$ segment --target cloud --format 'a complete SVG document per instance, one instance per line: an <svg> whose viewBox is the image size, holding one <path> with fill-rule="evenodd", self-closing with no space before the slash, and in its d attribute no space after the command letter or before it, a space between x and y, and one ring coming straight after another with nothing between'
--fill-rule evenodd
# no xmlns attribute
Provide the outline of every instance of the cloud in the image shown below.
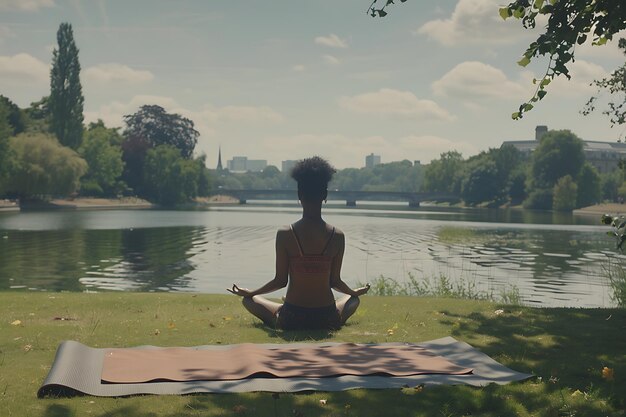
<svg viewBox="0 0 626 417"><path fill-rule="evenodd" d="M340 60L334 56L330 55L324 55L323 58L326 63L332 66L335 66L340 64Z"/></svg>
<svg viewBox="0 0 626 417"><path fill-rule="evenodd" d="M448 112L432 100L418 99L413 93L406 91L402 91L384 88L376 92L365 93L351 97L342 97L338 100L340 107L355 113L369 114L373 114L381 116L388 116L405 119L422 120L452 120L453 118Z"/></svg>
<svg viewBox="0 0 626 417"><path fill-rule="evenodd" d="M499 0L459 0L450 18L432 20L424 24L414 33L418 35L425 35L443 45L448 46L454 46L464 44L501 44L514 43L526 34L530 37L531 31L524 29L519 21L503 21L498 12L503 3ZM536 26L541 27L541 21Z"/></svg>
<svg viewBox="0 0 626 417"><path fill-rule="evenodd" d="M0 10L11 10L26 11L30 12L37 11L41 8L50 7L56 6L54 0L0 0Z"/></svg>
<svg viewBox="0 0 626 417"><path fill-rule="evenodd" d="M529 94L529 90L523 88L520 83L509 80L503 71L485 63L474 61L467 61L457 65L438 80L432 83L433 92L438 96L468 99L511 99L518 100Z"/></svg>
<svg viewBox="0 0 626 417"><path fill-rule="evenodd" d="M297 64L292 67L292 70L298 72L302 72L306 70L306 68L305 66L301 64Z"/></svg>
<svg viewBox="0 0 626 417"><path fill-rule="evenodd" d="M133 84L149 82L153 80L154 76L150 71L142 70L136 70L124 65L116 63L104 63L89 68L84 71L84 76L86 81L97 83L107 83L111 82L120 83L129 83Z"/></svg>
<svg viewBox="0 0 626 417"><path fill-rule="evenodd" d="M0 79L4 82L10 83L15 82L47 82L49 78L50 69L49 65L30 55L25 53L21 53L11 56L0 56Z"/></svg>
<svg viewBox="0 0 626 417"><path fill-rule="evenodd" d="M595 81L609 76L609 72L602 67L596 64L580 59L568 65L571 77L569 80L563 76L557 78L547 87L548 93L556 96L565 97L586 96L588 97L596 93L597 88L591 84Z"/></svg>
<svg viewBox="0 0 626 417"><path fill-rule="evenodd" d="M343 39L339 38L336 34L331 34L327 36L319 36L314 39L316 44L325 46L333 48L347 48L348 46L347 42Z"/></svg>
<svg viewBox="0 0 626 417"><path fill-rule="evenodd" d="M215 135L215 130L225 125L258 124L270 123L275 124L285 121L283 115L266 106L232 106L216 107L208 104L198 110L183 107L174 99L170 97L147 95L137 95L127 102L116 101L102 106L97 111L85 111L85 117L86 123L102 119L106 125L119 127L123 125L123 116L134 113L143 105L158 105L164 108L167 112L179 114L193 121L196 128L204 137Z"/></svg>

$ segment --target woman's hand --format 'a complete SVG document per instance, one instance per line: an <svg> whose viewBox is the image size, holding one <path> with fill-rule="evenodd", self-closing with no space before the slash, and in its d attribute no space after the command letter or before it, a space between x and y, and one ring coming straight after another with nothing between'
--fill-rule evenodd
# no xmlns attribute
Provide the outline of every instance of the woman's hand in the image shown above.
<svg viewBox="0 0 626 417"><path fill-rule="evenodd" d="M235 284L234 283L231 289L227 288L227 291L231 292L232 294L244 297L252 297L253 295L251 291L249 289L245 288L240 288Z"/></svg>
<svg viewBox="0 0 626 417"><path fill-rule="evenodd" d="M355 290L355 294L356 296L360 296L367 293L368 292L370 288L370 284L369 283L362 287Z"/></svg>

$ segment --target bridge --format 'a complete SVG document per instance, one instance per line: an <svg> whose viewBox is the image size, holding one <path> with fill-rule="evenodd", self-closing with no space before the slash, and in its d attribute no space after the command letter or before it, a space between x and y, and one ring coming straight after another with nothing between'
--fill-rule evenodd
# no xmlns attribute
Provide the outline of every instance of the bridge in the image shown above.
<svg viewBox="0 0 626 417"><path fill-rule="evenodd" d="M328 200L345 200L347 206L355 207L357 201L403 201L408 202L409 207L419 207L421 202L425 201L448 202L456 202L460 200L459 195L450 193L428 192L424 193L385 191L358 191L328 190ZM210 195L220 195L229 196L238 199L240 204L245 204L249 200L297 200L297 190L277 190L231 189L219 188L210 192Z"/></svg>

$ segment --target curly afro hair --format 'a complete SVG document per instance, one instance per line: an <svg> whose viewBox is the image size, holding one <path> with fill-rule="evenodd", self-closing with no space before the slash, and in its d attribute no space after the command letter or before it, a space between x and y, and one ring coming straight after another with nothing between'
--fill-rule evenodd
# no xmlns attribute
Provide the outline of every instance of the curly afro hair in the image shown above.
<svg viewBox="0 0 626 417"><path fill-rule="evenodd" d="M307 200L322 200L327 190L327 186L336 170L333 166L332 166L324 159L318 156L303 159L297 162L291 172L291 177L298 182L298 190L303 198Z"/></svg>

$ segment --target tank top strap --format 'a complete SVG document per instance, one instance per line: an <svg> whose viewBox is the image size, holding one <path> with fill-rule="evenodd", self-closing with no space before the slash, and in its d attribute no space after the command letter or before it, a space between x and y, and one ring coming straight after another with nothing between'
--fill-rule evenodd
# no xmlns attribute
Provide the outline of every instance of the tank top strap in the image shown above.
<svg viewBox="0 0 626 417"><path fill-rule="evenodd" d="M304 255L300 241L293 227L293 225L290 225L290 229L294 237L298 247L299 253L301 257L304 256Z"/></svg>
<svg viewBox="0 0 626 417"><path fill-rule="evenodd" d="M328 248L335 234L335 227L333 227L331 234L331 235L327 241L325 246L322 252L321 251L321 255L325 255Z"/></svg>

